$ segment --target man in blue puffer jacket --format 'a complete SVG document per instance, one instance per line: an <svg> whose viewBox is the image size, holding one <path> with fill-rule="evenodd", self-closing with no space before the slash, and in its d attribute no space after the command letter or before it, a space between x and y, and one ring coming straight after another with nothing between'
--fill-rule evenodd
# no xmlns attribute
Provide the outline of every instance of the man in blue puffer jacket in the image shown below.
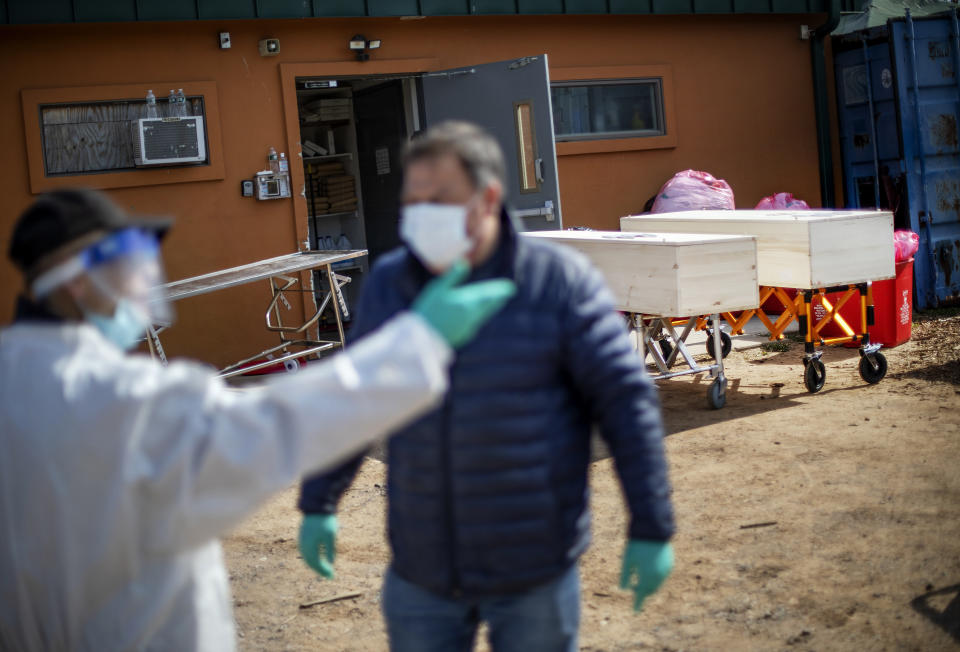
<svg viewBox="0 0 960 652"><path fill-rule="evenodd" d="M471 650L478 623L487 622L494 651L576 650L579 619L578 559L589 543L588 472L591 426L596 423L614 457L631 517L620 584L635 591L634 608L658 588L672 568L673 556L669 541L674 529L658 399L599 272L577 253L545 241L519 236L502 205L504 166L498 143L477 127L465 123L443 123L412 142L406 154L401 233L407 246L384 255L374 266L356 309L351 338L361 337L407 307L428 280L464 256L472 267L471 280L505 277L515 281L518 293L472 342L458 352L450 369L450 390L443 404L390 439L388 453L389 537L394 557L384 582L383 605L392 651ZM303 558L322 575L331 577L337 529L336 504L359 468L359 459L336 471L304 483L299 507L306 513L299 538Z"/></svg>

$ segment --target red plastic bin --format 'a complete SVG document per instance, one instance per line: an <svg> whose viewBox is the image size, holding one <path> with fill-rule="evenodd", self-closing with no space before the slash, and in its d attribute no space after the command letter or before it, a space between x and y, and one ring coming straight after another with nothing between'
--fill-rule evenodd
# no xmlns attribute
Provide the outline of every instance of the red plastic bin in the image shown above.
<svg viewBox="0 0 960 652"><path fill-rule="evenodd" d="M887 348L898 346L911 338L912 308L912 280L913 258L896 263L895 278L873 282L872 289L874 304L874 325L867 328L871 342L883 344ZM851 328L857 331L860 326L860 304L858 292L843 305L839 312ZM846 334L831 320L820 331L821 337L841 337ZM827 313L817 301L814 306L814 316L817 321ZM835 305L843 293L827 293L828 300Z"/></svg>
<svg viewBox="0 0 960 652"><path fill-rule="evenodd" d="M762 305L761 308L766 314L777 315L784 313L784 307L780 299L774 294L769 297ZM791 299L795 299L798 293L798 290L794 288L781 288Z"/></svg>

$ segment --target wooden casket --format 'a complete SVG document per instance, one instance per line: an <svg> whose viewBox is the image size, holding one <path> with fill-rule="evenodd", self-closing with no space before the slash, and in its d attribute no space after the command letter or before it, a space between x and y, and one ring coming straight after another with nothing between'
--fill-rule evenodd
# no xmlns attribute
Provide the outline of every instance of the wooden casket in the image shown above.
<svg viewBox="0 0 960 652"><path fill-rule="evenodd" d="M810 289L831 287L890 278L894 276L893 216L891 212L872 211L706 210L629 216L621 218L621 231L628 232L705 233L718 234L748 234L757 236L758 254L758 277L760 285Z"/></svg>
<svg viewBox="0 0 960 652"><path fill-rule="evenodd" d="M758 304L757 259L756 239L751 236L643 233L627 233L612 231L542 231L524 233L528 237L543 238L575 248L587 256L603 274L614 295L617 310L653 315L682 317L756 308Z"/></svg>

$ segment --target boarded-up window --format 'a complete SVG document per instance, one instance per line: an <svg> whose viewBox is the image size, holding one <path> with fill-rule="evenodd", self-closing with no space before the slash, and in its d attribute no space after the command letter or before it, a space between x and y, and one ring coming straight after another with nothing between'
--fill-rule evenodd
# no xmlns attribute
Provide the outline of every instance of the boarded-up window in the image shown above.
<svg viewBox="0 0 960 652"><path fill-rule="evenodd" d="M135 121L147 117L146 102L141 99L75 103L45 104L39 105L45 176L71 175L135 169ZM187 96L186 114L190 116L204 116L203 96ZM158 117L170 117L174 108L163 98L157 100Z"/></svg>

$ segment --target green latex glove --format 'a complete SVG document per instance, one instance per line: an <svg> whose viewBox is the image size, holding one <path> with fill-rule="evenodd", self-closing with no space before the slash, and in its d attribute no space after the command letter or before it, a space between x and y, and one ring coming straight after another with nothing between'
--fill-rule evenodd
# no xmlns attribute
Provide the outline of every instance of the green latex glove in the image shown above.
<svg viewBox="0 0 960 652"><path fill-rule="evenodd" d="M516 285L508 279L495 279L471 283L457 287L469 276L470 268L466 261L460 259L443 275L430 281L414 301L411 309L426 321L454 348L461 347L471 340L482 325L506 303L516 292Z"/></svg>
<svg viewBox="0 0 960 652"><path fill-rule="evenodd" d="M624 553L620 587L631 590L635 593L634 610L639 611L645 599L656 592L673 568L674 560L672 547L669 542L638 540L629 540Z"/></svg>
<svg viewBox="0 0 960 652"><path fill-rule="evenodd" d="M304 516L299 533L299 549L304 562L322 576L328 579L334 579L333 563L335 556L336 535L338 530L338 522L335 515L323 514L309 514Z"/></svg>

